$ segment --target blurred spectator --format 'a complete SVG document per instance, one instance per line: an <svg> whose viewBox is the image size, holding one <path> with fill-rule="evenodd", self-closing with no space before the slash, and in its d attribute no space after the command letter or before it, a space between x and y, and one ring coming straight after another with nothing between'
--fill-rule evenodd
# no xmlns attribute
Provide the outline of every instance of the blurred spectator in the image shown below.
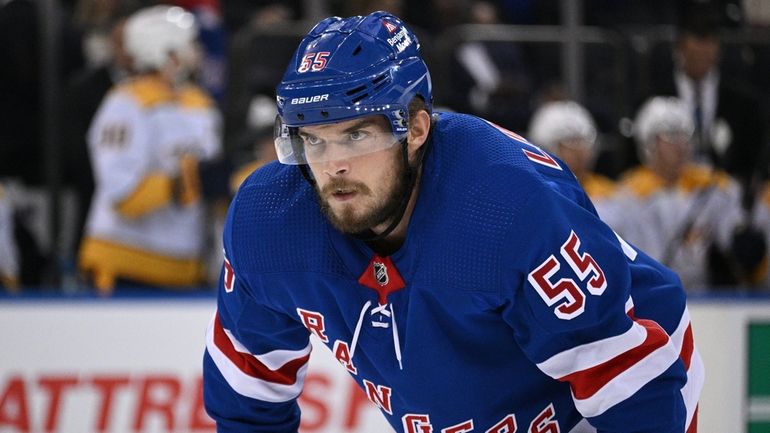
<svg viewBox="0 0 770 433"><path fill-rule="evenodd" d="M749 182L764 166L761 161L766 152L763 110L755 91L744 82L735 82L726 74L721 74L719 65L721 44L719 32L722 19L717 4L708 2L691 4L682 10L674 52L674 70L653 83L653 94L678 96L686 105L694 121L693 156L696 161L707 163L724 170L744 182Z"/></svg>
<svg viewBox="0 0 770 433"><path fill-rule="evenodd" d="M766 27L770 26L770 3L765 0L742 0L746 21L750 25L760 27Z"/></svg>
<svg viewBox="0 0 770 433"><path fill-rule="evenodd" d="M288 62L301 38L303 32L307 29L293 19L292 11L286 6L276 3L252 10L251 21L234 35L230 43L228 75L226 82L227 87L224 107L225 121L225 145L229 156L243 150L237 148L244 133L248 128L247 115L252 98L258 95L267 95L273 98L275 85L281 78Z"/></svg>
<svg viewBox="0 0 770 433"><path fill-rule="evenodd" d="M64 184L73 188L76 198L76 212L73 230L75 234L71 251L65 252L65 261L75 257L85 225L86 218L91 201L94 187L93 175L88 153L88 146L86 142L86 134L93 117L107 92L131 74L131 60L123 45L123 31L128 13L116 15L110 29L107 62L94 67L89 67L73 78L64 91L61 107L62 131L62 148L66 149L62 154L62 172Z"/></svg>
<svg viewBox="0 0 770 433"><path fill-rule="evenodd" d="M19 288L19 270L18 253L14 236L13 208L9 197L1 182L0 185L0 288L10 292L16 292Z"/></svg>
<svg viewBox="0 0 770 433"><path fill-rule="evenodd" d="M226 31L219 0L174 0L172 3L193 13L196 17L199 27L199 33L198 37L203 49L203 54L199 70L200 76L198 80L205 90L209 92L216 100L221 102L225 92L226 60L227 47L226 40Z"/></svg>
<svg viewBox="0 0 770 433"><path fill-rule="evenodd" d="M451 79L453 92L448 103L454 110L473 113L515 131L525 130L531 113L530 102L533 85L528 62L525 58L524 52L514 43L503 41L473 41L460 43L453 53L451 66L449 72ZM472 2L469 10L468 23L487 25L500 23L499 12L490 1L477 0Z"/></svg>
<svg viewBox="0 0 770 433"><path fill-rule="evenodd" d="M92 279L99 292L107 295L118 285L181 287L198 286L204 282L205 210L200 196L199 161L211 160L220 153L219 114L213 102L202 89L189 83L189 78L199 63L199 53L196 45L197 27L193 15L178 7L156 6L141 10L129 17L125 29L125 48L131 56L137 75L116 86L99 108L88 134L88 141L95 178L96 188L80 253L80 266Z"/></svg>
<svg viewBox="0 0 770 433"><path fill-rule="evenodd" d="M211 223L210 232L212 245L206 259L208 281L217 281L221 271L222 263L224 259L222 239L223 230L230 201L243 181L256 170L266 164L277 159L274 143L274 124L277 114L274 97L265 95L256 95L252 100L248 111L246 127L235 140L235 151L225 159L201 166L201 179L203 183L203 195L211 204Z"/></svg>
<svg viewBox="0 0 770 433"><path fill-rule="evenodd" d="M615 181L592 171L598 154L597 131L595 123L590 113L581 105L573 101L556 101L543 104L534 114L529 126L529 140L554 154L566 163L590 198L602 220L616 230L624 222L618 210L615 198L616 186Z"/></svg>
<svg viewBox="0 0 770 433"><path fill-rule="evenodd" d="M127 15L127 11L139 9L139 0L76 0L73 18L73 25L81 35L81 47L87 69L95 69L109 63L113 60L113 30L116 20Z"/></svg>
<svg viewBox="0 0 770 433"><path fill-rule="evenodd" d="M249 2L248 6L227 0L222 4L226 15L241 7L243 24L230 29L235 33L229 45L229 61L226 84L227 88L224 107L225 119L225 143L227 158L211 166L202 168L202 177L209 180L204 182L204 194L213 204L212 238L214 246L207 260L208 273L210 277L219 275L223 258L221 242L221 235L229 200L234 191L234 185L238 185L252 172L267 161L274 158L263 152L264 147L257 145L269 137L269 147L273 148L273 124L276 116L274 87L283 75L286 66L306 28L296 19L300 18L298 1L281 2L273 1Z"/></svg>
<svg viewBox="0 0 770 433"><path fill-rule="evenodd" d="M277 113L275 106L275 99L264 95L257 95L252 100L248 112L247 128L238 139L239 143L238 148L246 151L245 157L235 158L243 161L237 161L237 168L230 179L230 190L233 194L245 179L254 171L263 165L277 159L274 143L274 124Z"/></svg>
<svg viewBox="0 0 770 433"><path fill-rule="evenodd" d="M723 257L730 257L733 232L744 223L744 215L740 206L740 189L737 182L726 173L692 161L692 139L695 126L687 104L675 97L655 97L648 100L638 112L634 127L637 148L644 165L628 171L622 178L619 198L626 222L620 231L624 238L678 273L685 287L690 290L707 287L714 281L709 276L711 249Z"/></svg>

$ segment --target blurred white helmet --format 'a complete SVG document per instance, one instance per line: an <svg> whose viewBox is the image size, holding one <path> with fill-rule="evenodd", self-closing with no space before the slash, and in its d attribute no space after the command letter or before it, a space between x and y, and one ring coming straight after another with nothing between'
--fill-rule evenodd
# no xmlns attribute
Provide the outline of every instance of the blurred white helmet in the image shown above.
<svg viewBox="0 0 770 433"><path fill-rule="evenodd" d="M686 104L678 98L667 96L657 96L648 99L640 109L634 123L634 133L640 158L644 161L648 161L657 137L662 134L680 135L689 140L694 130L694 123L690 112Z"/></svg>
<svg viewBox="0 0 770 433"><path fill-rule="evenodd" d="M137 71L144 72L154 70L162 70L166 63L170 53L175 53L185 68L194 68L198 58L196 43L198 29L194 15L177 6L169 6L159 5L142 9L131 15L126 22L124 33L125 49L131 56L134 62L133 66Z"/></svg>
<svg viewBox="0 0 770 433"><path fill-rule="evenodd" d="M587 110L578 103L571 101L557 101L543 104L534 114L530 122L528 138L534 143L552 152L557 152L557 143L568 140L582 140L593 149L596 143L597 131L593 118Z"/></svg>

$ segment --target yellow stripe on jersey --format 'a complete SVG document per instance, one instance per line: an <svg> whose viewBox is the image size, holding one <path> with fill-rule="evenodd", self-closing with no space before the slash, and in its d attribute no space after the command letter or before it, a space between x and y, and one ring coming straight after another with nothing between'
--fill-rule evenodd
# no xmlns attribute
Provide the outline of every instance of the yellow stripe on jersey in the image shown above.
<svg viewBox="0 0 770 433"><path fill-rule="evenodd" d="M138 101L141 106L146 108L165 103L172 102L175 96L173 88L158 75L147 75L128 80L117 87L116 91L129 93L132 97Z"/></svg>
<svg viewBox="0 0 770 433"><path fill-rule="evenodd" d="M126 198L117 204L116 209L123 217L134 219L145 215L169 204L174 199L174 180L167 175L162 173L154 173L144 178L134 191Z"/></svg>
<svg viewBox="0 0 770 433"><path fill-rule="evenodd" d="M664 181L650 169L644 166L640 166L632 169L623 175L621 180L621 184L629 189L635 195L642 198L647 198L664 187Z"/></svg>
<svg viewBox="0 0 770 433"><path fill-rule="evenodd" d="M199 109L212 107L214 103L212 99L201 89L195 86L189 85L181 89L178 94L177 99L180 105L184 108Z"/></svg>
<svg viewBox="0 0 770 433"><path fill-rule="evenodd" d="M770 267L768 266L769 260L767 253L766 253L758 265L754 269L749 272L748 279L747 283L753 285L758 285L767 279L768 272Z"/></svg>
<svg viewBox="0 0 770 433"><path fill-rule="evenodd" d="M604 199L612 196L616 192L617 188L615 182L608 178L599 174L593 173L588 173L581 181L583 188L591 199Z"/></svg>
<svg viewBox="0 0 770 433"><path fill-rule="evenodd" d="M0 287L4 287L8 292L13 293L19 293L19 283L16 277L10 275L0 274Z"/></svg>
<svg viewBox="0 0 770 433"><path fill-rule="evenodd" d="M694 164L690 164L682 169L682 173L676 181L676 188L685 192L689 193L712 186L722 189L727 188L730 184L730 178L727 173L720 171L716 171L704 166ZM641 198L647 198L662 189L666 187L665 181L653 171L644 165L630 170L622 177L621 184L628 188L637 196Z"/></svg>
<svg viewBox="0 0 770 433"><path fill-rule="evenodd" d="M692 192L693 190L702 189L710 186L714 186L720 189L725 189L729 184L730 177L727 173L720 171L715 171L707 167L699 165L688 165L684 170L677 183L677 186L688 192Z"/></svg>
<svg viewBox="0 0 770 433"><path fill-rule="evenodd" d="M770 207L770 182L766 182L764 185L762 190L760 194L760 199L766 206Z"/></svg>
<svg viewBox="0 0 770 433"><path fill-rule="evenodd" d="M116 279L123 278L141 283L165 287L186 287L200 285L204 280L204 265L202 261L195 259L182 259L163 255L96 238L85 238L80 249L79 266L81 270L91 275L95 285L101 293L110 293L115 287Z"/></svg>

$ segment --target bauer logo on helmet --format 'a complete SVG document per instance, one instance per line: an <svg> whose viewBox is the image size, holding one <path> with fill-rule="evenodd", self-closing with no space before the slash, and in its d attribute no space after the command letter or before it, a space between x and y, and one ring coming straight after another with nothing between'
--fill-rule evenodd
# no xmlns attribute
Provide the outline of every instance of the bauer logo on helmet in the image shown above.
<svg viewBox="0 0 770 433"><path fill-rule="evenodd" d="M325 94L321 95L316 95L308 97L304 97L292 98L289 103L295 105L302 104L315 103L328 100L329 94Z"/></svg>

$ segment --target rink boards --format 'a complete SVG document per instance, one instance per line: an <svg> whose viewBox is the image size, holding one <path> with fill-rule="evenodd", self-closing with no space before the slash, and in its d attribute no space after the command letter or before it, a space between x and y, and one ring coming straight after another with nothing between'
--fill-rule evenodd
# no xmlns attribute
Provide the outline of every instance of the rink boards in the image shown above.
<svg viewBox="0 0 770 433"><path fill-rule="evenodd" d="M202 409L200 373L205 330L214 310L214 298L210 296L192 297L133 297L113 299L36 297L0 299L0 433L31 432L214 432L213 424ZM770 298L705 297L692 300L690 306L696 344L705 362L707 378L700 406L699 433L753 433L770 431ZM392 432L377 411L325 348L318 346L311 357L311 365L300 404L303 411L302 433L381 433Z"/></svg>

